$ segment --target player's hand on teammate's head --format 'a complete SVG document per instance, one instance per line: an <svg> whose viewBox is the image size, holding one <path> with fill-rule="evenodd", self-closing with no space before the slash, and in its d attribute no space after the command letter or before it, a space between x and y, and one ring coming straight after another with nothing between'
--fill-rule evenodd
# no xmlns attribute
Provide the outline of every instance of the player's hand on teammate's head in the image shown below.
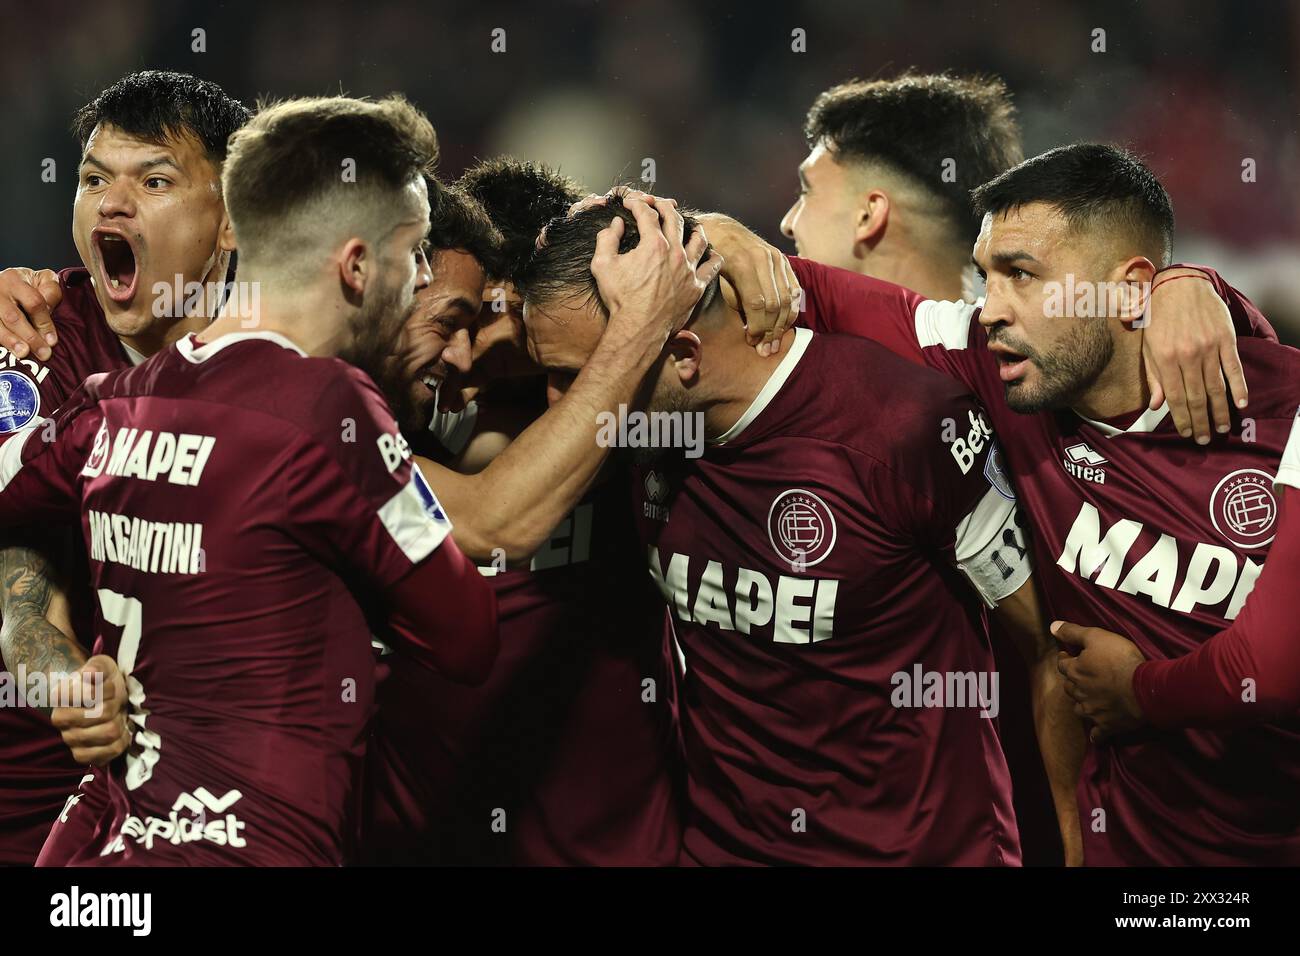
<svg viewBox="0 0 1300 956"><path fill-rule="evenodd" d="M1184 437L1194 437L1199 444L1208 444L1211 437L1211 414L1216 431L1226 433L1231 426L1230 395L1239 408L1246 405L1248 394L1237 346L1236 334L1229 310L1205 274L1196 269L1180 268L1159 271L1153 281L1149 304L1150 312L1143 336L1144 363L1152 396L1151 407L1156 409L1167 399L1175 425Z"/></svg>
<svg viewBox="0 0 1300 956"><path fill-rule="evenodd" d="M39 360L44 361L50 357L52 347L57 344L57 335L51 313L62 301L62 292L57 275L53 271L14 267L0 271L0 343L19 359L34 353Z"/></svg>
<svg viewBox="0 0 1300 956"><path fill-rule="evenodd" d="M627 226L622 216L613 216L609 225L598 233L591 268L613 323L621 314L639 326L651 325L664 341L686 324L699 301L722 267L722 256L711 249L703 229L697 227L688 239L684 236L685 222L675 203L658 198L653 205L635 190L622 195L622 205L633 216L638 232L637 245L625 254L618 251Z"/></svg>
<svg viewBox="0 0 1300 956"><path fill-rule="evenodd" d="M630 197L640 199L650 206L658 208L659 204L676 208L678 204L675 199L664 197L659 197L647 192L624 186L618 186L604 194L590 194L571 204L567 211L569 217L591 208L605 205L612 196L618 195L626 198Z"/></svg>
<svg viewBox="0 0 1300 956"><path fill-rule="evenodd" d="M735 291L734 305L744 318L747 342L765 356L778 353L782 336L797 318L802 298L801 287L785 255L736 220L722 214L705 214L699 218L708 227L713 244L724 256L723 276Z"/></svg>
<svg viewBox="0 0 1300 956"><path fill-rule="evenodd" d="M1133 673L1145 659L1141 651L1124 636L1100 628L1086 627L1057 620L1051 624L1051 632L1059 641L1081 649L1076 657L1062 651L1058 655L1058 669L1065 680L1065 692L1075 702L1074 713L1094 724L1089 737L1095 743L1141 726L1145 721L1133 690Z"/></svg>
<svg viewBox="0 0 1300 956"><path fill-rule="evenodd" d="M77 673L66 677L65 682L78 681L81 685L79 694L73 694L71 687L64 685L62 701L76 705L56 707L51 714L51 720L78 763L104 767L125 752L132 743L125 681L115 660L107 656L99 655L89 659Z"/></svg>

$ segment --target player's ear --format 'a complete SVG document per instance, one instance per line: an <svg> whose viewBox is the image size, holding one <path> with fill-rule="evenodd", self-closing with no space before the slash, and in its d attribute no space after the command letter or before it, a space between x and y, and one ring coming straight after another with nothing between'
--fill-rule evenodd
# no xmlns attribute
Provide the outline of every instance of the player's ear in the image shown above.
<svg viewBox="0 0 1300 956"><path fill-rule="evenodd" d="M1111 279L1112 287L1116 288L1121 300L1116 314L1125 319L1135 319L1144 315L1147 308L1151 289L1157 270L1156 266L1146 257L1135 256L1118 265Z"/></svg>
<svg viewBox="0 0 1300 956"><path fill-rule="evenodd" d="M236 248L236 240L234 230L228 212L223 208L222 217L218 233L218 247L221 251L226 253L233 252Z"/></svg>
<svg viewBox="0 0 1300 956"><path fill-rule="evenodd" d="M697 333L684 329L677 332L669 341L665 347L669 353L669 357L682 384L688 386L693 384L698 376L700 358L702 351L702 345Z"/></svg>
<svg viewBox="0 0 1300 956"><path fill-rule="evenodd" d="M890 197L880 189L872 189L860 197L856 213L854 242L865 244L870 251L883 237L887 228L891 209Z"/></svg>
<svg viewBox="0 0 1300 956"><path fill-rule="evenodd" d="M360 238L352 237L339 249L337 260L341 282L346 295L349 299L364 293L371 269L371 263L366 244Z"/></svg>

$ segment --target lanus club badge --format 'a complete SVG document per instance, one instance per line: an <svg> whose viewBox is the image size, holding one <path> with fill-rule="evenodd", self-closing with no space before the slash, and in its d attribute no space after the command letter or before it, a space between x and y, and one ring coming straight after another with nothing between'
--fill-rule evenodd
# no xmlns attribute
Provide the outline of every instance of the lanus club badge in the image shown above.
<svg viewBox="0 0 1300 956"><path fill-rule="evenodd" d="M835 544L837 532L834 516L828 505L817 494L801 489L792 489L781 493L772 501L767 522L769 539L774 549L784 562L796 568L805 568L818 564L828 556Z"/></svg>
<svg viewBox="0 0 1300 956"><path fill-rule="evenodd" d="M37 418L40 407L40 391L32 380L22 373L11 369L0 370L0 433L10 433L24 428Z"/></svg>
<svg viewBox="0 0 1300 956"><path fill-rule="evenodd" d="M1264 547L1273 541L1278 508L1273 489L1273 479L1267 473L1257 469L1240 469L1225 476L1218 484L1210 497L1210 516L1215 529L1227 540L1240 548L1249 550Z"/></svg>

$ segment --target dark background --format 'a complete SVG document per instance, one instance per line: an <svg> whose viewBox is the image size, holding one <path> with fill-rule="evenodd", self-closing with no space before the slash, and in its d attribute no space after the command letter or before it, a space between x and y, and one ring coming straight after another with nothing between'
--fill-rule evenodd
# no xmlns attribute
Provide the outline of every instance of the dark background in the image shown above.
<svg viewBox="0 0 1300 956"><path fill-rule="evenodd" d="M216 81L249 104L266 95L404 92L431 116L443 142L443 175L453 177L475 158L505 152L556 164L594 190L641 174L644 158L655 160L658 190L697 207L727 210L788 249L776 228L796 189L795 168L805 152L801 129L805 111L818 91L853 76L889 76L904 68L994 72L1006 78L1019 105L1027 155L1073 140L1098 139L1128 144L1147 157L1172 194L1179 223L1176 258L1214 264L1261 305L1288 341L1300 344L1300 3L1283 0L1111 0L1095 3L847 0L771 4L590 2L349 3L159 0L100 3L60 0L30 6L0 0L0 118L6 130L0 156L0 265L62 266L76 262L69 226L78 152L66 126L75 108L126 71L146 67L186 70ZM47 156L57 162L57 182L41 182L41 163ZM791 30L806 30L807 53L791 52ZM506 30L506 52L491 53L492 30ZM1256 183L1241 182L1245 158L1256 161ZM1106 30L1106 53L1091 52L1096 28ZM192 51L194 29L205 30L206 53Z"/></svg>

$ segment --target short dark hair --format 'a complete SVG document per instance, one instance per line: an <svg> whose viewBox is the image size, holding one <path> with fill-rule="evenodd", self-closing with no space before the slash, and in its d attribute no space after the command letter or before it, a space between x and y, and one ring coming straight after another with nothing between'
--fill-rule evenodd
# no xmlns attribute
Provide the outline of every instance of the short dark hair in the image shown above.
<svg viewBox="0 0 1300 956"><path fill-rule="evenodd" d="M908 72L894 79L854 80L834 87L817 96L806 118L805 135L810 148L823 141L836 159L878 163L916 183L943 204L945 213L961 240L972 239L978 234L979 218L970 211L969 191L1019 162L1023 157L1017 114L1004 81L992 76L922 75Z"/></svg>
<svg viewBox="0 0 1300 956"><path fill-rule="evenodd" d="M431 177L428 181L430 207L430 228L428 240L433 251L460 250L472 255L490 276L498 276L502 267L502 236L487 214L480 202L456 186L448 186Z"/></svg>
<svg viewBox="0 0 1300 956"><path fill-rule="evenodd" d="M286 220L320 202L336 211L350 203L363 210L398 194L415 179L432 177L438 154L437 137L427 117L400 96L392 95L378 101L338 97L293 99L265 106L231 138L223 179L227 206L244 258L271 233L280 234L291 227Z"/></svg>
<svg viewBox="0 0 1300 956"><path fill-rule="evenodd" d="M971 197L978 215L999 215L1036 201L1047 203L1058 209L1073 229L1104 229L1131 237L1158 267L1167 266L1172 259L1174 216L1170 197L1154 173L1135 156L1123 148L1102 144L1075 144L1050 150L1027 160L974 190Z"/></svg>
<svg viewBox="0 0 1300 956"><path fill-rule="evenodd" d="M498 157L481 161L462 175L455 185L479 202L503 236L503 271L499 278L514 280L533 253L538 235L551 219L566 215L568 208L585 194L574 180L546 166L505 157Z"/></svg>
<svg viewBox="0 0 1300 956"><path fill-rule="evenodd" d="M229 137L247 122L252 113L241 102L231 97L217 84L185 73L148 70L131 73L120 79L78 110L74 116L72 129L83 151L96 127L107 124L148 142L161 143L190 134L201 143L209 159L219 170L226 156Z"/></svg>
<svg viewBox="0 0 1300 956"><path fill-rule="evenodd" d="M625 229L618 248L619 255L628 252L638 245L640 238L635 216L624 204L623 195L631 187L621 186L612 191L602 205L589 207L574 214L553 219L546 225L542 244L535 249L515 281L526 302L544 303L578 296L597 302L603 311L607 311L590 268L598 234L617 216L623 220ZM680 208L684 223L684 237L687 241L699 226L696 211ZM705 293L696 309L697 313L707 308L715 296L718 286L716 278Z"/></svg>

